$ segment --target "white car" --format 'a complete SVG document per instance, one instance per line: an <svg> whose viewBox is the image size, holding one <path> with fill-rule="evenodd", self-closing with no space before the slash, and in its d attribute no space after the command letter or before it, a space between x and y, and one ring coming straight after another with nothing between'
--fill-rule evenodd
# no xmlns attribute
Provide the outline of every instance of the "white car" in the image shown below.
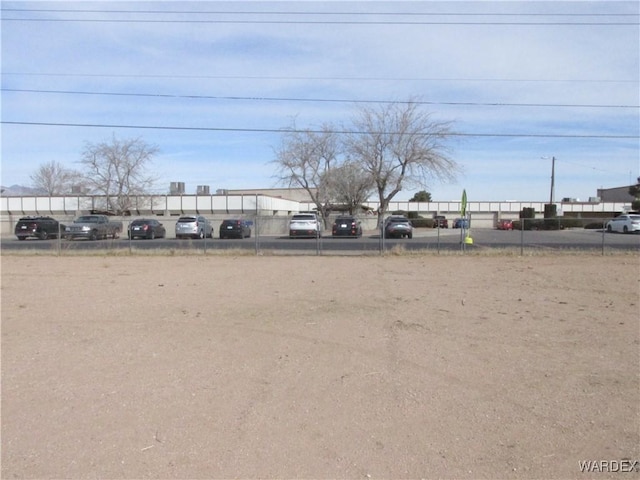
<svg viewBox="0 0 640 480"><path fill-rule="evenodd" d="M607 232L621 232L623 233L640 232L640 214L623 214L618 216L607 222L606 227Z"/></svg>
<svg viewBox="0 0 640 480"><path fill-rule="evenodd" d="M289 237L292 238L299 237L316 238L322 236L322 221L315 213L301 213L293 215L289 224Z"/></svg>

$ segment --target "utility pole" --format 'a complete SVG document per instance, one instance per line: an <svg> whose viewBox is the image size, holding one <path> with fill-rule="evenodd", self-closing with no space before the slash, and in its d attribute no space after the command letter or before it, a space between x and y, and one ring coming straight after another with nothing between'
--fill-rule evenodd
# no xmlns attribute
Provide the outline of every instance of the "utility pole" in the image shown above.
<svg viewBox="0 0 640 480"><path fill-rule="evenodd" d="M555 173L555 156L553 156L552 159L551 181L550 194L550 202L548 203L553 204L554 202L554 193Z"/></svg>

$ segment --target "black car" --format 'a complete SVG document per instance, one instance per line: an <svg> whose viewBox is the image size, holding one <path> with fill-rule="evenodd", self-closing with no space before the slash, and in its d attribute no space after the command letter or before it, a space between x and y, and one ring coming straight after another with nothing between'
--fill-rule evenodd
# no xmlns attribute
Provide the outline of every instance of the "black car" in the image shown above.
<svg viewBox="0 0 640 480"><path fill-rule="evenodd" d="M332 228L332 236L345 236L358 237L362 236L362 230L361 221L357 217L353 216L340 216L335 219Z"/></svg>
<svg viewBox="0 0 640 480"><path fill-rule="evenodd" d="M251 228L252 222L246 220L240 219L228 219L223 221L221 225L220 224L219 235L220 239L233 238L247 238L251 237Z"/></svg>
<svg viewBox="0 0 640 480"><path fill-rule="evenodd" d="M52 217L44 216L31 216L19 218L15 228L15 234L19 240L25 240L26 238L33 237L43 240L50 238L58 238L60 231L64 231L65 227Z"/></svg>
<svg viewBox="0 0 640 480"><path fill-rule="evenodd" d="M395 215L387 218L384 225L384 234L385 238L389 238L393 237L398 238L406 237L411 239L413 235L413 226L408 218L400 215Z"/></svg>
<svg viewBox="0 0 640 480"><path fill-rule="evenodd" d="M136 219L131 222L128 228L128 237L132 239L139 238L151 239L160 238L166 238L166 230L162 223L154 219Z"/></svg>

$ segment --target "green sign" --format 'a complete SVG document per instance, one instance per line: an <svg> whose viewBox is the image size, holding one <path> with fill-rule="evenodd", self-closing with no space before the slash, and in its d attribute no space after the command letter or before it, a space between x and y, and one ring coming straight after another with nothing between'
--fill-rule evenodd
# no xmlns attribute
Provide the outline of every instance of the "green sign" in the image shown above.
<svg viewBox="0 0 640 480"><path fill-rule="evenodd" d="M461 204L461 217L465 218L467 205L467 200L466 189L463 189Z"/></svg>

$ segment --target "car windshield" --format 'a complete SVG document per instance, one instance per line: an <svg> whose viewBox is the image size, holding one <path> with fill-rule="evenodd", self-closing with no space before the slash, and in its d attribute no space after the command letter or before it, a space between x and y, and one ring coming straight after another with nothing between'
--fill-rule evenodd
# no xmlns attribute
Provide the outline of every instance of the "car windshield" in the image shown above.
<svg viewBox="0 0 640 480"><path fill-rule="evenodd" d="M97 223L98 221L98 217L90 216L83 216L74 221L74 223Z"/></svg>
<svg viewBox="0 0 640 480"><path fill-rule="evenodd" d="M640 220L640 215L629 215L629 218L632 220L636 220L636 221Z"/></svg>
<svg viewBox="0 0 640 480"><path fill-rule="evenodd" d="M292 218L292 220L315 221L316 217L313 215L295 215Z"/></svg>
<svg viewBox="0 0 640 480"><path fill-rule="evenodd" d="M177 223L191 223L196 222L196 218L194 217L181 217L183 218L178 219Z"/></svg>

